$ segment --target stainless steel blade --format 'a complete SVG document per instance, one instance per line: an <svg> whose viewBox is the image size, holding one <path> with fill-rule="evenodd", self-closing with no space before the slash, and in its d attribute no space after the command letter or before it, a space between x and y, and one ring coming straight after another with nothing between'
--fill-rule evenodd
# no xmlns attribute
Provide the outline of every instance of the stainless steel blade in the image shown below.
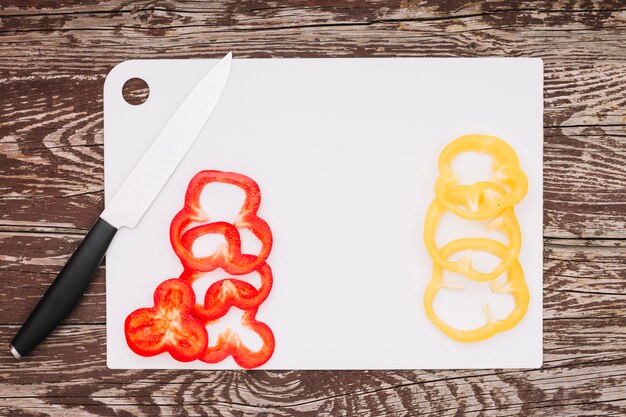
<svg viewBox="0 0 626 417"><path fill-rule="evenodd" d="M106 207L100 217L116 228L125 227L133 228L148 209L180 162L184 157L208 120L219 99L229 77L232 57L230 52L214 66L194 88L175 112Z"/></svg>

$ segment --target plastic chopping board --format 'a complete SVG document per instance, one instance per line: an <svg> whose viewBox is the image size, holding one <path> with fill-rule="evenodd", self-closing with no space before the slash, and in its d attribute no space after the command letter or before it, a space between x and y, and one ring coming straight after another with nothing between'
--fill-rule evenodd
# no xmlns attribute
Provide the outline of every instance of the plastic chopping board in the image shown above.
<svg viewBox="0 0 626 417"><path fill-rule="evenodd" d="M262 200L259 214L271 227L274 243L267 262L273 270L274 284L268 299L259 307L257 319L270 326L275 338L275 351L263 369L367 369L540 367L542 363L542 239L543 65L539 59L389 59L235 59L223 96L195 144L136 228L120 230L106 256L107 326L107 361L110 368L240 369L230 357L216 364L174 361L167 353L141 358L130 350L124 336L124 319L135 309L153 306L153 290L165 279L179 277L183 268L169 241L169 224L182 205L188 182L201 170L233 171L252 177L261 188ZM529 309L518 326L477 343L461 343L448 338L426 318L422 296L434 268L422 238L427 207L433 200L438 156L445 145L463 134L481 133L500 137L514 148L529 181L528 194L515 208L524 240L519 258L530 293ZM104 96L105 150L105 197L110 198L195 83L215 64L216 60L137 60L120 63L106 78ZM468 281L462 291L442 291L437 303L441 316L460 329L484 324L483 303L489 302L496 317L505 317L513 306L512 296L490 294L488 284ZM208 211L235 217L243 196L232 188L215 186L210 192ZM231 326L253 350L261 344L257 336L240 326L241 311L233 307L220 324L208 328L209 344L214 343L218 332ZM460 175L476 180L489 175L489 157L469 154L455 162ZM134 76L146 81L151 91L148 100L140 105L128 105L122 96L122 85ZM444 218L438 239L476 235L481 229L473 224ZM199 301L210 284L228 275L217 269L192 285ZM240 278L259 285L254 274ZM254 250L253 239L242 244Z"/></svg>

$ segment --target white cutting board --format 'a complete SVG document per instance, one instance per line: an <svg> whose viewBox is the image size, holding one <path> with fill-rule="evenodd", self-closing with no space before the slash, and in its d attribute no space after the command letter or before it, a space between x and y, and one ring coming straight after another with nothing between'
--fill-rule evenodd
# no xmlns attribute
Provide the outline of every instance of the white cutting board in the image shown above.
<svg viewBox="0 0 626 417"><path fill-rule="evenodd" d="M231 357L215 365L199 362L181 363L164 354L149 359L135 355L126 345L122 326L127 315L139 307L151 307L154 288L163 280L178 276L183 269L168 240L169 222L182 206L187 183L195 173L208 169L240 172L255 179L263 192L260 214L272 228L275 243L268 261L274 272L274 288L256 318L270 326L276 338L275 353L262 369L358 369L539 367L542 363L542 165L543 65L540 59L235 59L224 94L196 143L136 228L120 230L106 256L107 316L107 364L112 368L239 369ZM515 328L478 343L464 344L447 338L427 319L421 300L433 267L422 240L425 213L434 196L438 154L448 142L469 132L496 135L513 146L529 179L529 193L515 209L524 236L520 260L532 298L527 314ZM104 97L105 153L105 194L107 203L193 85L215 64L216 60L140 60L121 63L106 77ZM458 327L477 327L485 322L481 307L489 293L486 284L469 283L463 292L441 291L442 316ZM139 107L127 104L121 95L123 83L134 76L144 79L150 87L149 99ZM474 180L489 176L489 159L468 156L458 159L458 171ZM239 195L226 187L215 187L211 195L223 201L222 213L239 209ZM438 238L470 236L478 230L470 224L449 222ZM489 298L496 317L505 316L514 304L507 294ZM211 280L227 277L217 271L194 289L201 301ZM233 308L224 320L238 331L240 312ZM244 331L243 340L253 348L261 343ZM209 328L209 342L217 340L213 329Z"/></svg>

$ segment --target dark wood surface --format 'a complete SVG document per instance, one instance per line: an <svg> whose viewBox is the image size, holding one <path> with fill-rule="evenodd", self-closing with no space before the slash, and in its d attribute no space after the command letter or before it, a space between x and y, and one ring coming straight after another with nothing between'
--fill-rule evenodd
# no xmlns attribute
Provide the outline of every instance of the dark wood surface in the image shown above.
<svg viewBox="0 0 626 417"><path fill-rule="evenodd" d="M238 57L495 56L543 57L545 66L544 353L543 369L527 370L308 372L227 371L110 371L105 366L105 287L102 267L79 308L28 359L18 363L3 347L0 351L0 416L136 415L321 415L556 416L626 416L626 1L511 1L433 0L390 2L357 0L264 2L235 0L182 2L69 0L65 1L0 0L0 347L6 345L103 206L102 91L105 74L118 62L132 58L183 58L218 57L231 49Z"/></svg>

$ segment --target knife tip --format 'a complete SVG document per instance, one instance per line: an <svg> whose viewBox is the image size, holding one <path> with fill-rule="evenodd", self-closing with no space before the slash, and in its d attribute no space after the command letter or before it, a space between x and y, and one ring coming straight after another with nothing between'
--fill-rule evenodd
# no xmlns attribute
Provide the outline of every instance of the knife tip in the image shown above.
<svg viewBox="0 0 626 417"><path fill-rule="evenodd" d="M12 354L17 360L21 360L22 358L22 357L18 351L15 348L11 343L10 345L10 351Z"/></svg>

